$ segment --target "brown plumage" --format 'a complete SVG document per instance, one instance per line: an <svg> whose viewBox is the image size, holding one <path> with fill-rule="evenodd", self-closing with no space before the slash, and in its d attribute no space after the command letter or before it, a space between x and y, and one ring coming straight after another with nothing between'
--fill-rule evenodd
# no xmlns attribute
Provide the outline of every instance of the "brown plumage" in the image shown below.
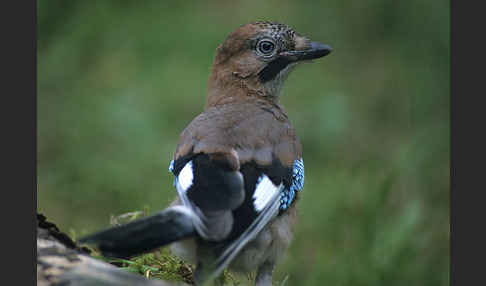
<svg viewBox="0 0 486 286"><path fill-rule="evenodd" d="M257 22L242 26L229 35L225 41L217 49L208 85L208 92L205 111L193 120L181 134L175 155L175 160L189 153L222 153L233 165L236 171L240 164L254 160L261 164L270 164L274 155L286 166L291 166L294 160L301 157L301 146L299 141L285 111L279 102L280 91L285 78L293 67L296 62L291 62L283 73L278 75L276 79L269 83L262 82L259 77L260 72L268 65L269 61L257 56L252 48L252 43L260 36L273 35L280 44L282 49L291 49L297 51L304 51L309 48L310 41L306 38L301 36L286 25L267 22Z"/></svg>
<svg viewBox="0 0 486 286"><path fill-rule="evenodd" d="M273 269L290 243L296 219L297 192L302 190L304 181L304 168L302 156L302 147L279 100L283 84L289 73L299 62L326 56L331 51L328 46L308 40L286 25L267 22L258 22L242 26L232 33L217 50L208 84L208 93L205 110L189 124L181 134L170 168L175 177L174 183L179 197L169 208L149 217L86 237L83 241L97 244L105 255L126 257L171 243L175 253L196 264L195 281L199 286L218 277L225 268L243 272L257 271L256 286L271 286Z"/></svg>
<svg viewBox="0 0 486 286"><path fill-rule="evenodd" d="M189 158L198 154L207 154L213 163L229 171L242 172L246 177L243 166L250 164L270 169L275 163L290 171L294 162L302 157L302 148L296 133L279 101L282 85L288 74L299 61L321 57L330 52L329 47L312 42L298 34L286 25L267 22L257 22L242 26L229 35L225 41L217 48L209 81L205 110L190 123L181 134L174 157L175 162L182 161L187 162ZM276 217L252 240L243 249L230 264L231 269L242 272L258 270L256 285L271 285L271 274L275 265L290 243L296 218L295 201L290 207ZM172 247L173 251L201 266L206 260L201 253L219 255L211 251L215 247L202 242L198 239L191 239L175 243ZM272 57L267 57L256 51L258 43L268 38L277 47ZM234 224L238 224L238 209L232 213L235 217ZM283 178L272 179L277 185ZM210 192L210 189L201 189L197 192ZM178 199L174 204L182 204ZM247 188L246 195L251 194Z"/></svg>
<svg viewBox="0 0 486 286"><path fill-rule="evenodd" d="M258 97L249 97L244 98L238 97L235 101L228 103L209 107L191 122L182 133L176 151L175 160L190 153L222 154L226 160L230 163L232 170L239 170L240 165L252 161L260 165L270 165L275 156L284 165L291 166L293 161L301 157L301 146L294 129L291 125L286 114L280 105Z"/></svg>

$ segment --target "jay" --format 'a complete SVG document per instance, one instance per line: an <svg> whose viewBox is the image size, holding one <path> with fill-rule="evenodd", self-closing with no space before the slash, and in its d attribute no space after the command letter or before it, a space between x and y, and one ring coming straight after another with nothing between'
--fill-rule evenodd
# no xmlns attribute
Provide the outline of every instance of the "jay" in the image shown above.
<svg viewBox="0 0 486 286"><path fill-rule="evenodd" d="M304 183L304 167L301 144L279 100L283 84L290 72L299 63L325 56L331 52L331 48L300 35L287 25L270 22L256 22L241 26L229 35L217 49L209 81L205 109L182 132L169 168L175 177L174 182L178 197L168 208L151 216L88 236L80 241L95 244L106 256L127 257L170 244L173 252L196 265L194 276L196 285L203 285L219 277L224 269L245 273L256 271L255 285L260 286L272 286L272 271L290 244L296 218L295 203Z"/></svg>

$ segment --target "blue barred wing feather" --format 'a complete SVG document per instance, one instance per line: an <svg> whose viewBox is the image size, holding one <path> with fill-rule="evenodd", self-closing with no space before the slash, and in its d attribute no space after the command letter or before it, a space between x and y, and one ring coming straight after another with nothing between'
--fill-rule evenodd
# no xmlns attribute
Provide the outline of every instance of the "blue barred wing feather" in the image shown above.
<svg viewBox="0 0 486 286"><path fill-rule="evenodd" d="M295 197L296 191L300 191L303 189L304 181L304 165L302 157L301 159L295 160L293 165L291 182L289 187L284 189L281 194L280 201L280 211L284 211L288 209L292 203Z"/></svg>

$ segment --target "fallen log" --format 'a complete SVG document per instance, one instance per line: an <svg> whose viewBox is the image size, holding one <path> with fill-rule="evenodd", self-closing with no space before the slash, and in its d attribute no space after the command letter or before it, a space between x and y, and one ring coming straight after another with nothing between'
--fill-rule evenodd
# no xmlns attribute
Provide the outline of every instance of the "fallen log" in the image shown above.
<svg viewBox="0 0 486 286"><path fill-rule="evenodd" d="M56 225L46 220L45 216L41 214L37 214L37 285L41 286L54 285L87 286L87 285L124 286L132 285L151 286L165 286L186 285L188 284L175 284L160 280L149 280L142 276L122 270L112 265L96 259L89 256L90 250L77 244L67 235L59 230Z"/></svg>

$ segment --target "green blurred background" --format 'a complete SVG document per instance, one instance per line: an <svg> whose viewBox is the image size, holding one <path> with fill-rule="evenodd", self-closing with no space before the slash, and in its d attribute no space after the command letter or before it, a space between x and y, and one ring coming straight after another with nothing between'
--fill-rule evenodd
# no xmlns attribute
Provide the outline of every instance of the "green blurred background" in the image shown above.
<svg viewBox="0 0 486 286"><path fill-rule="evenodd" d="M76 1L44 0L38 2L38 135L38 197L37 209L66 231L74 230L78 236L107 227L111 216L148 207L152 213L167 206L176 194L167 168L181 131L203 109L207 81L215 49L232 30L245 23L257 20L274 20L288 24L311 39L331 45L335 49L329 56L297 68L286 82L282 100L303 144L307 183L299 201L300 219L291 249L276 273L276 280L282 281L287 274L289 285L449 285L449 1L390 1L386 0L356 1L331 0L327 1Z"/></svg>

